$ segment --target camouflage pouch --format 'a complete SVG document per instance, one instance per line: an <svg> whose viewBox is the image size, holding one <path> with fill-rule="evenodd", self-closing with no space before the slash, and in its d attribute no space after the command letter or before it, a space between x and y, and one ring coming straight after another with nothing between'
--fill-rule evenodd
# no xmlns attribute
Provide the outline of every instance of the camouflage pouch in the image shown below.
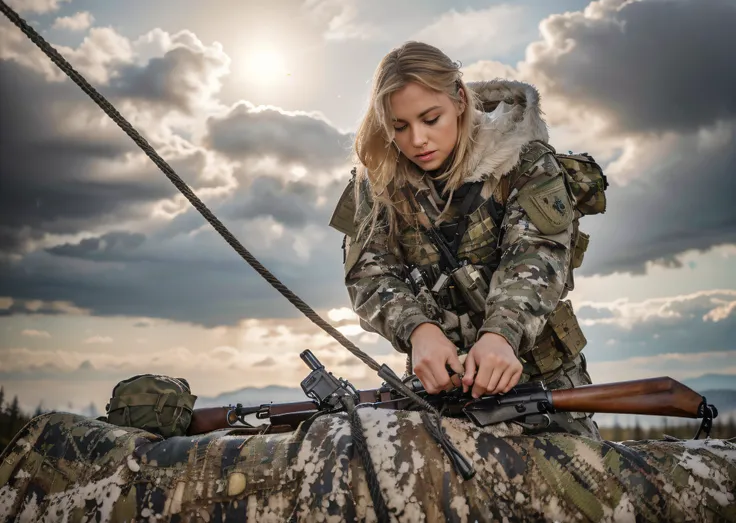
<svg viewBox="0 0 736 523"><path fill-rule="evenodd" d="M575 358L586 345L587 341L580 327L571 304L570 300L561 300L548 319L548 323L555 335L564 354L568 360Z"/></svg>
<svg viewBox="0 0 736 523"><path fill-rule="evenodd" d="M575 202L576 209L583 215L592 215L606 212L606 202L605 191L608 186L607 179L599 165L595 162L591 156L585 153L581 154L562 154L556 153L555 156L565 170L567 183Z"/></svg>
<svg viewBox="0 0 736 523"><path fill-rule="evenodd" d="M120 426L139 428L160 435L165 438L185 435L191 421L192 411L197 397L191 394L188 382L184 379L158 375L146 374L135 376L120 382L114 387L110 401L106 407L108 423Z"/></svg>
<svg viewBox="0 0 736 523"><path fill-rule="evenodd" d="M574 244L574 250L573 250L571 263L573 269L579 268L582 264L584 257L584 255L587 250L589 244L590 236L587 234L577 229Z"/></svg>

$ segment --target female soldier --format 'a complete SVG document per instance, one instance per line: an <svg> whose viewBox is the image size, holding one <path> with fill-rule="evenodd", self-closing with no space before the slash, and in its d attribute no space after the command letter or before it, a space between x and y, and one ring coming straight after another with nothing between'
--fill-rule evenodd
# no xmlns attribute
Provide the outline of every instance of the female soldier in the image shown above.
<svg viewBox="0 0 736 523"><path fill-rule="evenodd" d="M585 343L569 303L560 300L571 285L570 268L577 228L574 204L564 180L564 171L555 157L539 107L537 91L530 85L506 80L465 85L458 66L436 47L411 41L387 54L378 66L373 83L370 106L356 134L355 149L360 163L330 223L345 234L345 278L352 304L364 328L377 332L408 356L408 364L430 394L461 385L474 396L507 392L523 377L544 381L551 388L566 388L591 383L580 350ZM551 430L562 430L599 438L597 429L587 415L570 413L554 415Z"/></svg>

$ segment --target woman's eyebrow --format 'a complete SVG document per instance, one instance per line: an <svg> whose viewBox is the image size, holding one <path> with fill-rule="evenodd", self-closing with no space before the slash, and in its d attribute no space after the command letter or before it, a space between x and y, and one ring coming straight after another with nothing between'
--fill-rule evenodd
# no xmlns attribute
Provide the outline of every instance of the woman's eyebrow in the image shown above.
<svg viewBox="0 0 736 523"><path fill-rule="evenodd" d="M421 118L423 117L428 113L436 109L441 108L441 106L434 106L425 110L417 116L419 117L417 118ZM403 122L403 120L395 118L394 117L393 121L398 122Z"/></svg>

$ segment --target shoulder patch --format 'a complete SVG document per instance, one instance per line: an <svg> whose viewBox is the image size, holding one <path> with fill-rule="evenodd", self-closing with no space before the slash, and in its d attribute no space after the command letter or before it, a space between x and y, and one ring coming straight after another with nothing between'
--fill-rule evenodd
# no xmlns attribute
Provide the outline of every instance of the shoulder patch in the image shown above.
<svg viewBox="0 0 736 523"><path fill-rule="evenodd" d="M570 224L574 217L574 208L563 175L561 174L552 178L542 177L527 184L519 191L518 200L521 207L525 210L533 224L539 229L542 234L549 235L557 234L565 230Z"/></svg>
<svg viewBox="0 0 736 523"><path fill-rule="evenodd" d="M355 215L356 209L354 193L354 181L352 178L343 191L330 220L329 225L340 232L348 236L352 236L356 233L355 224Z"/></svg>

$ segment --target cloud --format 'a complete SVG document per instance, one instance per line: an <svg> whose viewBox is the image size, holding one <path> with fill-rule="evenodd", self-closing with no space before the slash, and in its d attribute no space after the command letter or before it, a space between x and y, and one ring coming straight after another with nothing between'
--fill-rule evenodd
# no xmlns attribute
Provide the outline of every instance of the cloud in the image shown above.
<svg viewBox="0 0 736 523"><path fill-rule="evenodd" d="M32 329L24 329L21 333L21 335L30 337L43 338L49 338L52 336L46 331L44 331Z"/></svg>
<svg viewBox="0 0 736 523"><path fill-rule="evenodd" d="M472 59L481 57L486 58L502 56L524 44L536 35L536 27L528 22L528 9L523 6L508 4L498 4L485 9L475 9L469 8L462 12L452 9L443 13L430 24L412 35L409 40L422 41L438 47L448 54L462 54Z"/></svg>
<svg viewBox="0 0 736 523"><path fill-rule="evenodd" d="M655 320L674 320L678 321L689 315L693 315L697 311L703 321L717 322L727 319L736 306L736 290L706 290L684 295L669 297L648 299L641 302L631 302L627 299L621 299L611 303L581 302L577 305L580 309L579 316L585 325L608 324L614 324L630 330L636 324L649 322Z"/></svg>
<svg viewBox="0 0 736 523"><path fill-rule="evenodd" d="M190 31L183 31L170 35L159 30L155 30L141 37L131 45L134 55L132 62L119 69L111 85L113 95L141 102L146 100L154 106L174 107L188 114L207 107L218 107L213 98L222 86L222 78L229 73L230 59L218 42L209 46L205 45ZM149 56L144 60L139 53L148 51L156 49L157 55Z"/></svg>
<svg viewBox="0 0 736 523"><path fill-rule="evenodd" d="M551 126L551 143L560 151L590 152L601 164L609 178L608 209L605 215L581 219L581 228L591 235L591 245L579 274L644 273L649 262L677 266L680 255L689 250L706 251L715 247L736 242L736 211L729 196L736 192L736 152L731 145L736 137L736 78L729 49L736 47L736 34L730 29L736 22L736 4L722 0L704 3L692 0L592 1L584 10L552 15L540 24L542 39L528 45L525 59L514 68L488 60L465 67L467 79L490 79L484 75L499 75L533 83L540 89L542 107ZM688 27L685 33L672 31L671 27Z"/></svg>
<svg viewBox="0 0 736 523"><path fill-rule="evenodd" d="M324 26L323 36L327 41L362 40L374 38L380 35L380 28L364 21L359 10L359 3L354 0L303 0L302 9L314 22Z"/></svg>
<svg viewBox="0 0 736 523"><path fill-rule="evenodd" d="M705 251L720 245L736 243L736 208L732 204L732 195L736 193L736 177L732 175L736 167L736 150L729 144L704 144L695 133L676 137L670 147L658 148L645 138L628 146L632 153L626 161L625 177L629 179L625 186L613 183L607 192L608 208L606 214L581 219L581 228L592 236L584 264L577 272L582 275L607 274L618 272L644 273L647 262L653 261L674 266L679 266L678 258L687 250ZM736 138L736 120L723 131ZM658 157L649 157L648 148L662 151Z"/></svg>
<svg viewBox="0 0 736 523"><path fill-rule="evenodd" d="M733 374L736 380L736 350L725 350L689 354L677 353L664 353L652 356L637 356L617 361L609 361L589 364L589 371L595 383L603 383L651 378L657 376L668 376L679 381L700 376L706 373L717 372L721 374Z"/></svg>
<svg viewBox="0 0 736 523"><path fill-rule="evenodd" d="M687 132L736 117L736 72L731 51L736 45L736 34L732 29L736 21L736 5L729 0L700 1L696 0L621 0L591 3L585 10L550 16L540 26L544 39L528 46L524 70L536 79L539 85L577 108L603 114L609 121L611 132ZM687 27L687 31L672 31L673 27Z"/></svg>
<svg viewBox="0 0 736 523"><path fill-rule="evenodd" d="M88 338L84 340L85 345L86 344L108 344L113 342L113 338L106 336L101 336L97 335Z"/></svg>
<svg viewBox="0 0 736 523"><path fill-rule="evenodd" d="M242 102L235 105L223 117L213 117L208 120L208 133L204 142L213 149L237 159L276 156L282 163L302 166L309 170L325 170L346 165L350 158L351 136L341 133L330 124L322 115L300 111L286 111L275 107L255 106L248 102Z"/></svg>
<svg viewBox="0 0 736 523"><path fill-rule="evenodd" d="M5 316L21 314L28 315L85 315L90 313L89 310L78 307L71 302L59 300L53 300L47 301L35 299L21 299L17 298L11 299L3 298L5 307L0 307L0 316Z"/></svg>
<svg viewBox="0 0 736 523"><path fill-rule="evenodd" d="M363 384L381 382L375 373L350 354L331 337L305 318L290 319L246 319L233 326L214 329L175 323L151 327L148 333L151 339L160 339L156 347L135 347L125 341L97 335L87 341L106 342L111 350L102 351L87 344L75 349L61 348L57 345L33 349L22 347L0 348L0 380L98 381L109 380L113 382L138 373L149 372L185 377L206 395L247 386L261 386L272 384L295 386L310 372L298 354L308 348L335 374ZM378 361L388 363L400 373L404 356L394 351L381 351L374 346L370 352ZM360 334L350 337L354 342ZM134 323L129 318L122 323ZM92 322L110 321L96 319ZM257 367L259 372L250 372Z"/></svg>
<svg viewBox="0 0 736 523"><path fill-rule="evenodd" d="M23 251L33 242L43 239L46 234L75 234L86 228L114 223L118 224L132 218L145 216L150 205L173 194L176 189L160 176L152 176L156 168L148 165L140 166L130 155L135 146L120 131L101 119L98 111L86 102L82 103L74 85L52 85L16 64L0 60L0 111L4 116L0 122L0 168L4 189L0 194L0 244L4 252Z"/></svg>
<svg viewBox="0 0 736 523"><path fill-rule="evenodd" d="M268 357L264 359L257 362L252 365L255 367L271 367L276 365L277 363L275 359L271 357Z"/></svg>
<svg viewBox="0 0 736 523"><path fill-rule="evenodd" d="M73 31L81 31L89 28L94 21L94 17L87 10L82 12L78 12L71 16L61 17L57 18L53 23L52 28Z"/></svg>
<svg viewBox="0 0 736 523"><path fill-rule="evenodd" d="M61 3L67 3L72 0L6 0L7 4L18 12L29 12L41 14L58 10Z"/></svg>
<svg viewBox="0 0 736 523"><path fill-rule="evenodd" d="M101 260L119 260L127 257L128 253L142 245L145 240L145 236L139 233L117 232L112 232L99 237L84 239L75 244L67 243L49 248L48 252L60 256L77 257L79 258Z"/></svg>
<svg viewBox="0 0 736 523"><path fill-rule="evenodd" d="M619 361L634 357L655 357L659 354L681 354L684 358L713 351L734 350L736 335L736 290L732 289L698 291L690 294L648 299L637 302L626 299L622 299L607 303L584 301L575 304L582 329L588 341L585 352L592 363Z"/></svg>

